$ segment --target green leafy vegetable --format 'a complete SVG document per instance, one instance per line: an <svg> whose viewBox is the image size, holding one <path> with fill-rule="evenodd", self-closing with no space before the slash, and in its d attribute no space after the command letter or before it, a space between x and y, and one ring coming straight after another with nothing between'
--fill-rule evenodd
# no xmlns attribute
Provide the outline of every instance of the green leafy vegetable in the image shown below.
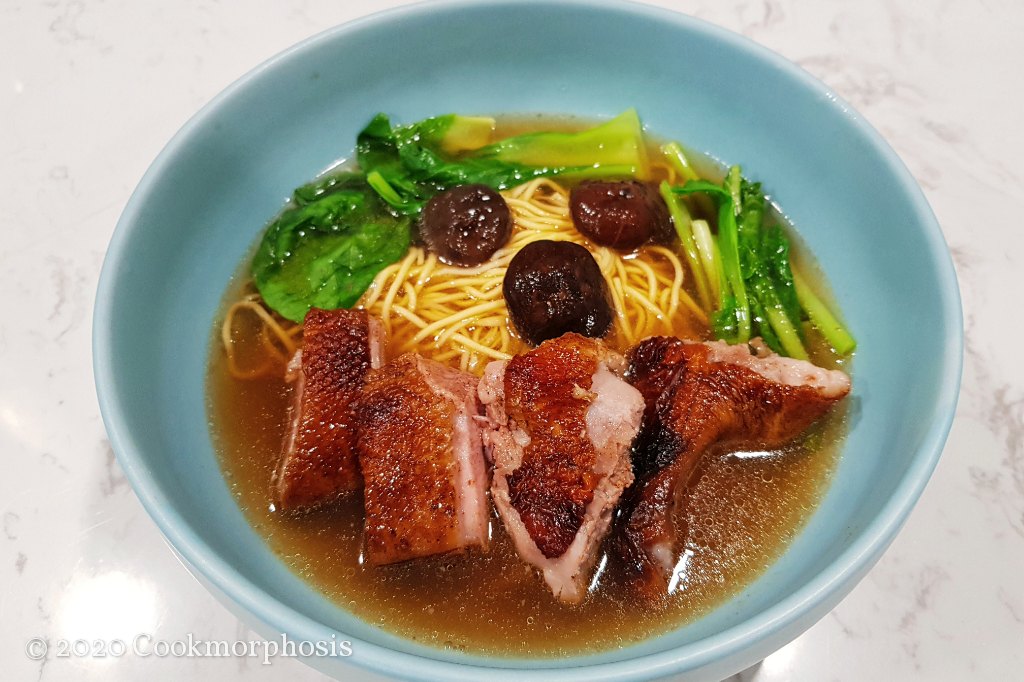
<svg viewBox="0 0 1024 682"><path fill-rule="evenodd" d="M489 143L496 123L490 118L447 114L404 126L393 126L385 114L377 114L358 135L356 149L360 170L332 174L296 189L289 207L268 227L252 265L254 281L268 306L290 320L301 321L310 307L335 308L353 306L384 267L400 259L410 247L412 223L432 196L454 186L479 183L501 190L537 177L556 176L572 179L650 176L643 133L636 111L631 108L606 123L578 132L535 132ZM698 178L679 144L671 142L660 148L664 158L686 182L683 187L659 186L691 269L700 302L710 315L716 338L740 344L759 334L774 351L806 359L801 326L803 312L841 355L854 350L855 340L790 265L790 243L780 228L765 221L765 199L759 184L745 181L738 166L731 167L721 185ZM695 195L701 208L717 208L717 236L704 220L694 220L681 196Z"/></svg>
<svg viewBox="0 0 1024 682"><path fill-rule="evenodd" d="M712 303L711 294L711 288L707 280L707 276L701 261L701 257L695 237L692 218L686 206L672 191L668 182L662 181L659 187L659 192L668 207L674 228L679 238L694 277L695 284L702 307L706 310L710 309Z"/></svg>
<svg viewBox="0 0 1024 682"><path fill-rule="evenodd" d="M448 114L404 126L393 126L386 115L377 114L358 135L356 149L360 171L331 174L295 190L290 206L268 227L252 265L254 281L267 305L286 318L300 322L310 307L334 308L354 306L382 268L400 259L410 247L412 222L432 196L456 185L481 183L500 190L539 176L564 175L575 178L647 175L644 136L635 110L630 109L608 122L576 133L546 132L524 134L489 144L496 122L490 118Z"/></svg>
<svg viewBox="0 0 1024 682"><path fill-rule="evenodd" d="M661 151L670 165L683 180L687 181L700 179L692 167L681 146L678 142L673 141L666 144L661 147Z"/></svg>
<svg viewBox="0 0 1024 682"><path fill-rule="evenodd" d="M764 267L765 275L775 285L774 290L778 297L778 303L788 318L795 323L801 319L801 308L794 283L794 275L791 264L789 241L780 227L774 225L765 228L761 236L760 251L760 261Z"/></svg>
<svg viewBox="0 0 1024 682"><path fill-rule="evenodd" d="M723 278L720 255L709 225L705 220L698 219L691 222L694 239L709 288L710 297L712 301L717 301L720 296L721 285ZM705 310L711 311L713 307L709 306Z"/></svg>
<svg viewBox="0 0 1024 682"><path fill-rule="evenodd" d="M791 305L795 298L789 264L788 242L780 229L774 226L766 227L764 217L765 199L759 184L743 181L739 166L733 166L721 185L701 180L688 182L682 187L673 188L674 193L683 195L700 192L710 196L718 202L718 231L717 244L720 255L721 281L717 308L712 317L715 337L733 343L746 343L754 336L761 336L773 350L793 357L806 358L799 330L799 308Z"/></svg>
<svg viewBox="0 0 1024 682"><path fill-rule="evenodd" d="M630 108L618 116L600 125L577 132L534 132L511 137L472 152L474 157L509 164L517 164L537 170L544 169L549 172L562 173L575 168L582 169L602 166L628 170L632 174L646 174L647 168L646 150L640 120L635 109Z"/></svg>
<svg viewBox="0 0 1024 682"><path fill-rule="evenodd" d="M344 171L329 174L321 177L312 182L295 189L292 196L292 204L296 206L304 206L316 201L325 195L345 189L354 188L358 189L365 186L365 180L362 173L351 171Z"/></svg>
<svg viewBox="0 0 1024 682"><path fill-rule="evenodd" d="M729 175L730 195L739 200L738 227L743 277L752 291L751 306L757 331L771 348L785 355L807 360L800 328L800 310L795 296L789 262L789 241L777 225L766 225L764 218L765 199L759 183L750 183L741 178L738 167L734 166Z"/></svg>
<svg viewBox="0 0 1024 682"><path fill-rule="evenodd" d="M714 199L718 206L718 241L712 240L708 227L701 221L691 221L692 237L706 281L712 282L717 270L719 283L718 304L712 315L715 336L731 343L745 343L753 336L760 336L770 348L781 354L801 359L808 359L804 343L801 322L805 313L837 352L844 355L855 348L855 340L792 268L790 260L790 243L783 230L765 219L766 200L759 184L743 180L739 166L732 166L721 185L703 180L691 180L681 187L671 187L671 193L677 195L702 194ZM714 247L718 249L720 261L716 263Z"/></svg>
<svg viewBox="0 0 1024 682"><path fill-rule="evenodd" d="M718 240L723 272L729 294L722 299L722 304L714 319L716 335L733 343L746 343L751 337L750 307L741 267L738 229L735 215L731 200L721 202L718 219Z"/></svg>
<svg viewBox="0 0 1024 682"><path fill-rule="evenodd" d="M744 210L743 199L741 192L743 182L739 166L731 166L725 179L724 188L728 191L734 213L738 218Z"/></svg>
<svg viewBox="0 0 1024 682"><path fill-rule="evenodd" d="M284 211L267 229L252 264L253 279L267 305L286 318L300 323L311 306L331 309L350 307L356 303L380 270L404 256L411 242L411 218L391 213L360 174L343 174L312 183L296 190L292 206Z"/></svg>
<svg viewBox="0 0 1024 682"><path fill-rule="evenodd" d="M642 130L636 111L631 109L606 123L575 133L551 132L528 133L483 146L472 146L486 138L494 124L493 119L466 117L453 114L428 119L406 126L392 126L387 116L379 113L363 130L357 138L357 158L371 185L394 210L405 215L417 215L432 196L446 189L463 184L483 184L501 190L540 176L568 175L574 179L647 175L647 163Z"/></svg>
<svg viewBox="0 0 1024 682"><path fill-rule="evenodd" d="M719 201L718 220L718 247L720 258L720 280L718 306L712 318L712 324L716 337L734 343L746 343L751 337L751 320L750 305L741 266L739 235L737 216L727 177L726 184L720 185L702 180L691 180L682 187L673 188L673 192L680 195L702 192L710 195Z"/></svg>
<svg viewBox="0 0 1024 682"><path fill-rule="evenodd" d="M847 329L840 323L808 285L797 269L792 270L795 287L795 291L801 306L806 312L811 321L822 334L836 352L842 355L850 353L856 348L856 341Z"/></svg>

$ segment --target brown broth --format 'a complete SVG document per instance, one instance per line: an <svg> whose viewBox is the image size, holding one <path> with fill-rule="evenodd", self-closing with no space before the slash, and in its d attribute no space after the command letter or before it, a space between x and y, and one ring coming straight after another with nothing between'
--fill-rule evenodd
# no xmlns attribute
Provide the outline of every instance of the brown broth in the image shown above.
<svg viewBox="0 0 1024 682"><path fill-rule="evenodd" d="M331 510L293 517L272 510L269 483L281 449L290 389L279 376L243 381L231 376L219 341L219 319L211 345L208 380L208 406L212 433L228 486L252 525L274 551L296 574L322 591L327 598L380 628L428 645L485 655L551 657L596 652L624 646L665 632L705 614L748 585L780 556L817 506L834 467L846 427L845 409L836 409L796 445L770 453L714 453L706 456L700 476L690 489L686 513L688 565L677 590L661 610L638 603L623 586L614 557L609 557L585 602L575 607L556 602L535 570L519 559L496 514L491 514L492 546L489 552L431 558L378 569L362 563L362 499L355 494ZM813 360L829 368L845 365L820 343L811 342ZM538 128L538 119L504 120L502 135ZM543 118L545 129L577 129L583 123L578 119ZM247 282L240 276L225 297L226 305L235 300ZM692 319L681 320L679 335L693 338ZM795 248L795 258L811 263L804 249Z"/></svg>
<svg viewBox="0 0 1024 682"><path fill-rule="evenodd" d="M617 566L610 560L596 587L580 607L557 603L535 571L518 558L498 518L492 517L493 544L489 553L426 559L391 567L376 568L361 564L362 497L355 495L334 509L296 517L274 512L269 502L270 479L280 451L290 390L279 377L242 381L231 376L218 343L212 348L209 375L209 407L212 431L227 482L250 522L275 552L295 573L322 591L331 600L381 628L426 644L489 655L553 657L618 648L664 632L702 615L745 587L776 560L816 507L833 468L846 424L841 410L830 414L801 444L763 456L749 457L725 453L708 455L702 474L691 490L687 512L687 549L693 553L680 587L663 610L653 610L633 600L617 578Z"/></svg>

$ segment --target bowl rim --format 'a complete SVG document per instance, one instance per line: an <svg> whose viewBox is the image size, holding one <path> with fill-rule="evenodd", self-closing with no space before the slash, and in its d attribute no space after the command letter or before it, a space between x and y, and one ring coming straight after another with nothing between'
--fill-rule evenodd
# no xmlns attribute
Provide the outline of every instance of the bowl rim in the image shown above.
<svg viewBox="0 0 1024 682"><path fill-rule="evenodd" d="M379 673L425 679L476 680L482 675L538 676L547 680L639 679L699 668L731 656L788 628L816 605L840 598L874 564L902 526L937 465L955 414L963 364L963 327L960 294L952 258L940 227L919 185L888 143L853 107L812 75L780 55L746 37L706 21L676 11L625 0L433 0L384 10L323 30L274 55L231 83L198 111L174 135L150 165L126 205L112 235L99 278L93 317L93 366L99 407L112 448L138 499L174 549L186 563L249 614L297 640L321 640L331 633L344 635L356 653L349 662ZM137 454L146 448L133 437L117 386L117 359L113 354L114 288L126 263L129 235L136 229L142 209L185 143L214 116L223 103L258 80L263 73L318 46L397 19L480 6L559 6L594 12L625 11L705 35L751 57L766 62L797 83L821 93L854 127L899 180L898 189L908 198L927 246L926 256L938 272L942 319L946 322L939 386L934 398L931 423L894 494L837 558L793 593L744 622L687 645L624 660L562 668L543 667L543 659L533 659L542 667L517 668L459 663L392 649L338 632L270 596L237 571L183 521Z"/></svg>

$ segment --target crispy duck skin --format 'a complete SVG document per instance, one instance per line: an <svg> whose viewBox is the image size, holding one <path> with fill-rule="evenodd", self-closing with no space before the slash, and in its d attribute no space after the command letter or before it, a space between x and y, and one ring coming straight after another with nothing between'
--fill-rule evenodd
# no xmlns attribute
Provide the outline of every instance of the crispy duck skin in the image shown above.
<svg viewBox="0 0 1024 682"><path fill-rule="evenodd" d="M409 352L372 373L355 407L359 426L357 449L364 480L366 558L372 565L382 565L474 547L486 549L489 543L489 512L486 494L488 482L478 423L477 378Z"/></svg>
<svg viewBox="0 0 1024 682"><path fill-rule="evenodd" d="M618 376L624 368L624 358L608 350L602 342L569 333L505 362L490 363L480 384L480 396L487 409L484 441L494 465L492 499L521 557L541 570L554 595L565 602L579 602L585 595L588 578L622 490L633 480L628 456L629 446L638 431L643 408L642 396Z"/></svg>
<svg viewBox="0 0 1024 682"><path fill-rule="evenodd" d="M774 449L794 439L850 392L850 379L842 371L822 369L807 362L765 353L753 356L746 345L731 346L722 342L696 343L668 337L652 337L638 344L630 353L627 379L643 394L646 404L642 429L632 451L636 482L625 495L617 523L614 545L639 591L652 600L665 596L685 535L685 528L678 527L687 489L704 453L717 445L736 449L755 446Z"/></svg>
<svg viewBox="0 0 1024 682"><path fill-rule="evenodd" d="M362 310L325 310L312 308L304 320L303 345L289 364L287 380L294 384L294 399L289 414L290 425L285 440L279 465L274 475L273 494L275 504L282 510L308 509L331 502L344 493L360 489L362 481L354 448L355 430L351 405L360 392L370 368L379 366L382 330L380 322Z"/></svg>

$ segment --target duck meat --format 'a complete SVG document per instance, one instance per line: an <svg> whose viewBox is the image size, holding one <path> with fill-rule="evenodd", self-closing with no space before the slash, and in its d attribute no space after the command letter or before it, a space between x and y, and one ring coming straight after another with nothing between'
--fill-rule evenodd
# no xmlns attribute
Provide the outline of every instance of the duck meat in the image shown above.
<svg viewBox="0 0 1024 682"><path fill-rule="evenodd" d="M569 332L511 360L489 363L480 384L480 398L486 409L484 445L494 465L491 489L492 500L521 558L541 570L544 579L556 597L571 604L581 601L586 593L590 576L622 491L633 481L628 450L640 427L644 404L641 394L620 377L625 368L624 358L606 348L602 342Z"/></svg>
<svg viewBox="0 0 1024 682"><path fill-rule="evenodd" d="M355 408L359 427L357 449L364 482L366 559L375 566L476 547L487 549L489 542L489 508L486 497L488 480L477 419L480 413L476 377L408 352L371 374Z"/></svg>
<svg viewBox="0 0 1024 682"><path fill-rule="evenodd" d="M636 482L626 494L617 520L614 544L635 585L651 599L666 595L685 537L685 528L680 527L686 491L703 455L713 448L780 447L800 435L851 390L850 378L841 371L824 369L805 361L781 357L762 347L756 354L746 345L729 345L723 342L690 342L668 337L651 337L630 351L627 378L644 396L645 408L642 428L632 451Z"/></svg>
<svg viewBox="0 0 1024 682"><path fill-rule="evenodd" d="M354 448L355 438L352 404L360 392L370 369L380 366L383 329L379 321L364 310L325 310L313 308L306 314L303 330L303 344L290 361L286 378L294 387L294 398L289 414L290 423L273 483L273 497L278 508L284 510L307 509L331 502L343 494L361 488L362 481Z"/></svg>

